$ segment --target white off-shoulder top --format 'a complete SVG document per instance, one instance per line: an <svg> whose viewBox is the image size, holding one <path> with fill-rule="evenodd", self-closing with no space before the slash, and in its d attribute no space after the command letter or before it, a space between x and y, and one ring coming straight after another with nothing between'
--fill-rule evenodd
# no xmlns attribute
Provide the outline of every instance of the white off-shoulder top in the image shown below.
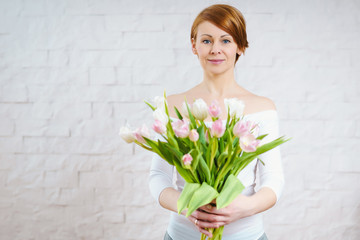
<svg viewBox="0 0 360 240"><path fill-rule="evenodd" d="M241 171L238 177L245 187L242 193L243 195L250 196L254 194L256 182L260 182L259 189L267 187L273 190L278 200L282 191L284 183L284 178L281 160L280 149L281 148L277 147L273 149L259 156L259 157L265 164L264 166L258 159L254 159L246 168ZM180 176L175 167L169 164L158 156L154 154L150 171L149 185L152 196L158 201L161 193L165 188L172 187L181 192L185 183L184 179ZM224 227L223 240L256 240L264 233L263 222L261 213L235 221L229 224ZM268 110L250 114L244 116L244 120L250 120L258 123L260 128L259 135L268 134L261 142L264 143L271 141L279 137L278 115L275 110ZM169 224L167 229L168 233L173 240L196 240L200 239L200 233L193 224L185 216L172 212ZM256 181L256 175L259 176L259 181ZM256 173L258 170L258 175Z"/></svg>

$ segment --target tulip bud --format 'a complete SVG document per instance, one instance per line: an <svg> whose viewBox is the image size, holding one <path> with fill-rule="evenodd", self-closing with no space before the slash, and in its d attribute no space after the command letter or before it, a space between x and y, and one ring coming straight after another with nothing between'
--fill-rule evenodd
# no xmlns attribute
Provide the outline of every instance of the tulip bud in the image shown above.
<svg viewBox="0 0 360 240"><path fill-rule="evenodd" d="M209 107L209 110L208 110L211 117L215 118L219 117L219 116L221 113L221 109L219 105L218 101L214 100Z"/></svg>
<svg viewBox="0 0 360 240"><path fill-rule="evenodd" d="M260 144L260 140L257 140L254 135L250 134L249 134L240 138L240 145L241 149L245 152L255 152L258 145Z"/></svg>
<svg viewBox="0 0 360 240"><path fill-rule="evenodd" d="M150 134L149 129L145 126L147 125L144 125L140 128L138 128L136 129L134 134L137 141L143 144L147 143L146 142L144 138L142 137L150 138Z"/></svg>
<svg viewBox="0 0 360 240"><path fill-rule="evenodd" d="M123 139L124 140L128 143L130 143L134 142L136 138L135 137L133 131L132 131L127 127L121 127L119 133L119 134Z"/></svg>
<svg viewBox="0 0 360 240"><path fill-rule="evenodd" d="M167 115L163 109L159 108L153 111L153 115L154 119L159 121L163 123L165 126L168 123L169 119L168 115Z"/></svg>
<svg viewBox="0 0 360 240"><path fill-rule="evenodd" d="M192 142L196 142L199 138L199 135L196 129L192 129L189 134L189 138Z"/></svg>
<svg viewBox="0 0 360 240"><path fill-rule="evenodd" d="M160 121L159 120L155 120L154 124L152 126L153 130L158 133L161 134L165 133L167 128L165 127L167 126Z"/></svg>
<svg viewBox="0 0 360 240"><path fill-rule="evenodd" d="M205 120L207 117L208 113L208 109L207 105L203 99L197 99L193 104L192 109L192 113L196 119L201 120Z"/></svg>
<svg viewBox="0 0 360 240"><path fill-rule="evenodd" d="M229 113L231 117L240 118L242 115L245 107L244 102L236 98L232 98L230 99L224 99L224 101L226 108L227 112L229 109Z"/></svg>
<svg viewBox="0 0 360 240"><path fill-rule="evenodd" d="M181 113L187 118L189 118L188 110L187 107L187 103L185 102L183 102L182 105ZM188 104L188 106L191 112L191 105Z"/></svg>
<svg viewBox="0 0 360 240"><path fill-rule="evenodd" d="M235 125L233 129L233 134L238 137L244 136L251 133L251 129L252 130L254 126L253 122L249 121L238 121Z"/></svg>
<svg viewBox="0 0 360 240"><path fill-rule="evenodd" d="M176 136L181 138L185 138L188 137L190 131L188 122L187 122L183 120L178 120L176 121L171 123L173 129Z"/></svg>
<svg viewBox="0 0 360 240"><path fill-rule="evenodd" d="M212 123L211 130L211 135L216 137L218 138L222 137L225 131L225 126L223 124L222 120L219 119L217 120L216 121Z"/></svg>
<svg viewBox="0 0 360 240"><path fill-rule="evenodd" d="M184 156L183 154L182 160L185 166L189 166L191 163L193 159L191 155L189 154L185 154Z"/></svg>
<svg viewBox="0 0 360 240"><path fill-rule="evenodd" d="M154 104L158 110L159 109L165 110L165 101L166 101L164 97L158 96L157 95L154 99Z"/></svg>

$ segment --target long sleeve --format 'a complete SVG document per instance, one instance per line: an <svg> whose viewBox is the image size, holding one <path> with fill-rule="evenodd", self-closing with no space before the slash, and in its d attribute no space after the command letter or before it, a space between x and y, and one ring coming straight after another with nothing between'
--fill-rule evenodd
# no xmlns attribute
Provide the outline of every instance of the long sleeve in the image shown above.
<svg viewBox="0 0 360 240"><path fill-rule="evenodd" d="M266 165L259 163L260 188L265 187L269 187L276 193L277 201L280 197L284 186L284 178L283 169L281 161L280 147L279 146L275 148L259 156L259 157ZM265 134L269 134L263 139L263 143L269 142L279 137L279 123L278 116L276 111L268 111L268 113L262 115L260 126L260 135Z"/></svg>
<svg viewBox="0 0 360 240"><path fill-rule="evenodd" d="M161 193L165 188L169 187L173 187L173 175L174 167L161 158L156 154L154 153L153 155L152 162L150 170L149 183L150 191L155 200L159 203L159 197Z"/></svg>

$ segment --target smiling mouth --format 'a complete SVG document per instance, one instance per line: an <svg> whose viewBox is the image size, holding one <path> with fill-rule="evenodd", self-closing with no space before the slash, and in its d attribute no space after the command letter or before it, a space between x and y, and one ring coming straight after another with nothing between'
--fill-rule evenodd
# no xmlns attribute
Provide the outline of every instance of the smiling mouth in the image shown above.
<svg viewBox="0 0 360 240"><path fill-rule="evenodd" d="M208 61L214 64L219 64L223 62L225 60L221 59L208 59Z"/></svg>

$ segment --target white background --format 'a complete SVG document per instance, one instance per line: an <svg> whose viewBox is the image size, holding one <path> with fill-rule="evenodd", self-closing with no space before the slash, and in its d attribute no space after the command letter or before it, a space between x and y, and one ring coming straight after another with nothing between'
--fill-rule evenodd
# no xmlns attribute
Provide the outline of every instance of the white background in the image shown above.
<svg viewBox="0 0 360 240"><path fill-rule="evenodd" d="M164 88L170 94L183 91L202 81L202 72L195 56L191 53L189 35L192 22L198 12L215 1L171 0L0 0L0 231L3 240L44 239L65 240L72 239L137 240L142 239L159 240L165 232L168 214L158 206L150 196L147 183L151 155L138 147L125 144L117 134L120 126L130 122L133 126L151 122L151 112L142 101L163 93ZM239 84L259 95L267 96L275 102L279 112L281 133L294 139L281 147L287 186L279 203L265 214L266 231L270 240L300 239L332 240L360 238L360 150L360 2L347 0L305 0L245 1L221 1L231 3L242 11L247 21L249 48L237 63L236 76Z"/></svg>

